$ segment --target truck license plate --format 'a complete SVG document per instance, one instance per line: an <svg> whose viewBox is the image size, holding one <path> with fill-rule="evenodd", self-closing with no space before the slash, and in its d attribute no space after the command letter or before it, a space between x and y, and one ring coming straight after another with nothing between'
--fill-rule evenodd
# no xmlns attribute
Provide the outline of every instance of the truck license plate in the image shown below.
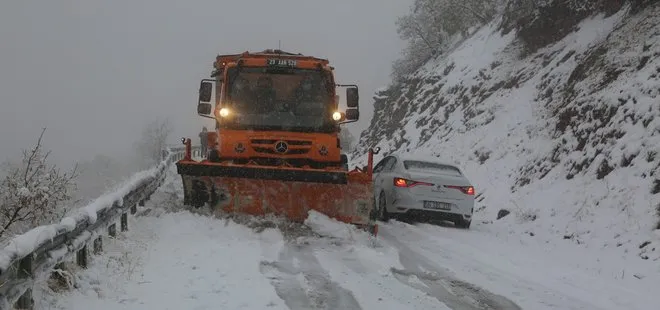
<svg viewBox="0 0 660 310"><path fill-rule="evenodd" d="M451 210L451 204L442 202L428 201L424 201L424 207L425 209L444 210Z"/></svg>

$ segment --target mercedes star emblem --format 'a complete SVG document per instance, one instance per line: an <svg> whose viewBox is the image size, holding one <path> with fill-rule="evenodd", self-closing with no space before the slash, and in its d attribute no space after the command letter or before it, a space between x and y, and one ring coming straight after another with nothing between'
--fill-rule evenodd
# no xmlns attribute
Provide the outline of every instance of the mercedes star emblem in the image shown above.
<svg viewBox="0 0 660 310"><path fill-rule="evenodd" d="M243 144L239 142L235 147L235 151L238 153L242 153L246 150Z"/></svg>
<svg viewBox="0 0 660 310"><path fill-rule="evenodd" d="M288 145L283 141L278 141L275 146L275 150L279 153L286 153L288 149Z"/></svg>

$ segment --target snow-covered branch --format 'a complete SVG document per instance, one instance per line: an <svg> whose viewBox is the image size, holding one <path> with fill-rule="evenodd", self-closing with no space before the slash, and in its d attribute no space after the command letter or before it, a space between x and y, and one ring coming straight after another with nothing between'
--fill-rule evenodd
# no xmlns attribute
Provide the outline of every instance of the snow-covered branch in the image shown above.
<svg viewBox="0 0 660 310"><path fill-rule="evenodd" d="M402 58L395 62L392 69L392 76L395 81L399 81L402 77L415 71L432 57L445 53L451 46L452 38L456 36L466 37L472 27L488 23L495 17L497 7L501 0L415 0L409 13L399 18L396 23L399 36L404 40L408 41L408 45L404 51Z"/></svg>
<svg viewBox="0 0 660 310"><path fill-rule="evenodd" d="M62 172L54 165L50 165L47 161L50 152L44 152L42 142L44 134L46 129L44 127L35 146L31 149L23 151L23 158L20 164L7 166L6 177L0 181L0 238L13 233L20 233L29 228L59 220L66 212L66 206L61 203L69 200L75 187L75 179L78 175L77 166L67 172Z"/></svg>

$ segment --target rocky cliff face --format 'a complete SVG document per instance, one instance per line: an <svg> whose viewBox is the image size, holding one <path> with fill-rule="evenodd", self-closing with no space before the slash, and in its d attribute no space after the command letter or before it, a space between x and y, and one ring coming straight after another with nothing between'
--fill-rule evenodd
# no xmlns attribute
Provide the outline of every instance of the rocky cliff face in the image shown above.
<svg viewBox="0 0 660 310"><path fill-rule="evenodd" d="M374 95L374 117L369 128L363 132L352 159L363 163L368 147L380 146L384 152L407 151L458 162L477 187L479 211L475 218L490 224L499 208L511 209L514 215L488 225L513 225L516 232L538 235L541 231L547 240L566 239L582 244L621 247L639 254L641 258L659 257L653 246L637 247L646 240L660 240L653 230L660 229L660 63L660 4L656 1L556 1L522 16L507 13L480 30L450 53L431 61L402 83L382 89Z"/></svg>

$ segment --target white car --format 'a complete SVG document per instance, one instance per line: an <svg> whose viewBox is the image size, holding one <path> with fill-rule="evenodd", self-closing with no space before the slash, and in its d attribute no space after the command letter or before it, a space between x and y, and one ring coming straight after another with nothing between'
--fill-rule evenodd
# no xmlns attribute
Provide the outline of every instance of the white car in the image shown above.
<svg viewBox="0 0 660 310"><path fill-rule="evenodd" d="M469 228L471 223L474 207L475 189L459 168L452 164L444 163L431 160L424 160L404 155L390 155L385 157L374 167L373 174L375 201L379 219L386 221L392 216L404 216L422 220L445 220L454 222L456 227Z"/></svg>

